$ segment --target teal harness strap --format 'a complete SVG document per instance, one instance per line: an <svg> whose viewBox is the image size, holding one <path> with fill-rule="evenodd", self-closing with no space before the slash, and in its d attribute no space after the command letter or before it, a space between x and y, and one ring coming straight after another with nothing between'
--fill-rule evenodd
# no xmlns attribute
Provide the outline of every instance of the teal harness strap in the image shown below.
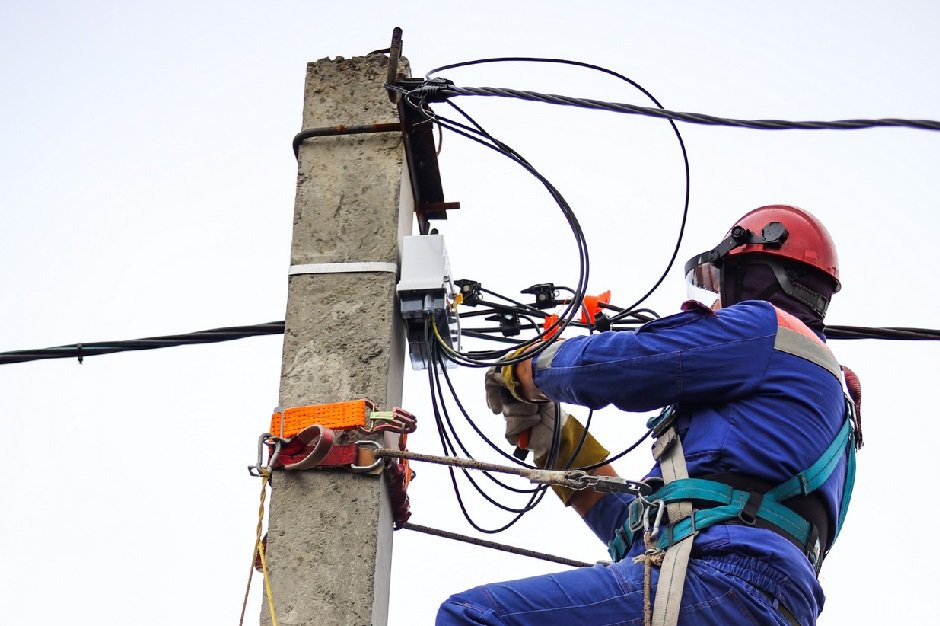
<svg viewBox="0 0 940 626"><path fill-rule="evenodd" d="M850 420L846 420L841 429L834 440L815 463L805 470L795 475L783 483L767 492L764 496L779 501L785 500L800 495L806 495L823 485L835 469L842 457L849 441L852 428Z"/></svg>
<svg viewBox="0 0 940 626"><path fill-rule="evenodd" d="M813 539L813 527L809 522L781 502L800 495L806 495L823 486L846 455L845 482L838 520L833 540L838 536L846 515L855 479L855 450L854 413L851 402L847 401L846 418L842 427L830 445L811 466L758 497L759 506L754 507L755 494L712 480L696 478L685 478L668 483L651 495L634 500L629 506L627 522L619 529L607 546L613 561L621 561L630 549L637 533L643 530L649 519L650 510L675 502L694 500L718 505L704 509L695 509L692 515L664 528L657 540L657 548L663 550L711 526L739 518L746 523L753 523L753 518L759 518L776 526L806 547ZM813 566L818 570L823 554L815 554ZM744 515L749 506L754 510L747 511L750 521Z"/></svg>

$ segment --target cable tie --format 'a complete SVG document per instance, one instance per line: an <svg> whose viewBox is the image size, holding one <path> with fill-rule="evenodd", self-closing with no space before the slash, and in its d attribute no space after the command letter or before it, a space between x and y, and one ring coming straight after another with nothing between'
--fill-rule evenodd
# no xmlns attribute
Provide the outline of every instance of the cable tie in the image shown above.
<svg viewBox="0 0 940 626"><path fill-rule="evenodd" d="M288 276L311 274L359 273L374 272L381 272L397 274L398 268L396 263L384 262L340 262L338 263L316 263L291 265L288 271Z"/></svg>

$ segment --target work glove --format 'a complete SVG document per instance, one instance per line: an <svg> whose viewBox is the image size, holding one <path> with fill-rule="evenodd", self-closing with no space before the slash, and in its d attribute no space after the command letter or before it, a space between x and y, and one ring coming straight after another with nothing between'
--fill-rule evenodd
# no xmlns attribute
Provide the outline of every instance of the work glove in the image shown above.
<svg viewBox="0 0 940 626"><path fill-rule="evenodd" d="M506 422L505 437L510 444L518 446L528 433L528 441L522 441L522 446L534 453L536 467L545 468L551 448L556 418L559 414L562 421L560 444L555 467L562 469L592 465L605 459L610 453L590 433L586 433L579 421L563 411L557 411L555 402L530 403L518 399L510 392L501 373L491 367L485 377L486 403L494 414L502 414ZM552 486L553 489L567 506L575 492L568 488ZM584 440L577 455L572 462L568 462L583 436Z"/></svg>
<svg viewBox="0 0 940 626"><path fill-rule="evenodd" d="M551 447L556 418L556 404L552 402L530 403L516 398L510 390L504 375L494 368L490 368L485 375L485 389L487 405L494 414L502 414L506 421L505 436L510 444L531 450L536 458L547 455ZM562 414L563 420L568 416Z"/></svg>

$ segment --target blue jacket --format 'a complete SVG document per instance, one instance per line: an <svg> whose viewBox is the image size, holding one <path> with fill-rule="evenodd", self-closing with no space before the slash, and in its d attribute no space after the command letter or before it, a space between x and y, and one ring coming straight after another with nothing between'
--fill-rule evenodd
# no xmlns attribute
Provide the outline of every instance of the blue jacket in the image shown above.
<svg viewBox="0 0 940 626"><path fill-rule="evenodd" d="M648 411L678 402L680 409L677 425L685 450L689 476L698 477L721 473L743 474L777 484L812 465L835 437L844 421L845 400L838 372L787 351L781 337L787 333L812 334L806 326L764 301L747 301L713 312L699 306L645 325L635 332L608 332L566 340L550 359L537 359L534 370L534 383L552 400L598 409L612 404L625 411ZM692 558L698 555L746 554L756 556L794 584L779 591L782 603L818 614L825 599L811 564L792 543L771 531L739 525L720 525L708 529L696 536ZM630 496L609 493L584 518L597 535L606 543L624 522ZM835 528L844 485L845 458L821 489L831 528ZM819 349L834 363L827 349L819 342ZM660 474L655 466L650 475Z"/></svg>

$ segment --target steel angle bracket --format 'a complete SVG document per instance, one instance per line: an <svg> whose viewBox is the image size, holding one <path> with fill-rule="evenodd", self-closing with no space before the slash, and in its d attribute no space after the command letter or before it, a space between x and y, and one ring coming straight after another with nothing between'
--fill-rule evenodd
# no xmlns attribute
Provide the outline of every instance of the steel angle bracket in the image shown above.
<svg viewBox="0 0 940 626"><path fill-rule="evenodd" d="M403 136L405 151L418 226L420 234L428 234L430 230L430 220L446 219L448 210L460 209L460 202L445 202L433 131L434 126L425 115L405 100L398 91L389 89L388 94L391 101L397 105ZM426 83L424 79L406 78L399 69L403 45L401 29L396 27L393 32L389 55L387 78L388 85L410 90L420 87Z"/></svg>

